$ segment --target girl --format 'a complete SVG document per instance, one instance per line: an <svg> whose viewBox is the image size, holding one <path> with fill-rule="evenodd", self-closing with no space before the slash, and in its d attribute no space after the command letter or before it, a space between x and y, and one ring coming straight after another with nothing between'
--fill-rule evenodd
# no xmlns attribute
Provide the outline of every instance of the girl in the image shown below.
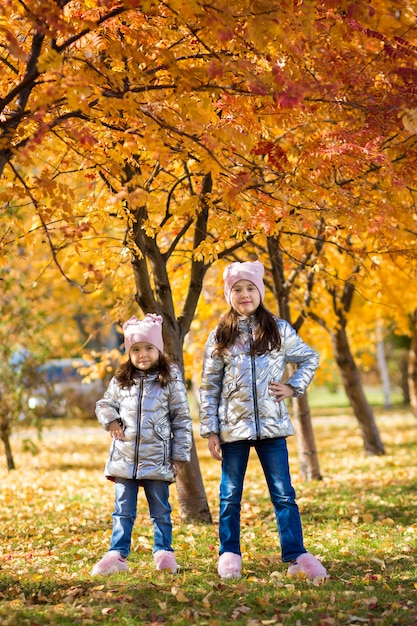
<svg viewBox="0 0 417 626"><path fill-rule="evenodd" d="M92 575L103 574L128 570L127 559L131 546L132 532L136 516L139 485L144 489L154 530L153 554L157 570L168 569L175 573L178 568L171 543L172 537L171 508L169 502L169 487L182 464L190 459L192 425L185 387L178 367L170 362L163 353L162 316L148 313L142 321L132 316L123 326L125 348L128 358L127 362L119 366L104 395L96 404L96 414L100 423L110 434L112 442L105 470L106 477L115 482L115 505L110 549L93 568Z"/></svg>
<svg viewBox="0 0 417 626"><path fill-rule="evenodd" d="M304 548L300 515L290 477L286 438L294 433L285 400L290 397L299 397L305 392L318 366L318 355L297 334L287 322L276 317L262 305L265 290L263 281L264 267L259 261L232 264L226 267L223 277L225 297L231 308L208 338L205 349L200 397L201 436L207 438L209 451L213 458L222 462L220 493L219 535L220 541L218 572L221 578L237 578L241 577L240 512L244 479L251 447L255 448L263 469L275 513L281 543L282 561L290 563L288 574L295 575L299 572L311 578L327 576L325 567ZM285 383L281 383L287 363L296 364L296 370Z"/></svg>

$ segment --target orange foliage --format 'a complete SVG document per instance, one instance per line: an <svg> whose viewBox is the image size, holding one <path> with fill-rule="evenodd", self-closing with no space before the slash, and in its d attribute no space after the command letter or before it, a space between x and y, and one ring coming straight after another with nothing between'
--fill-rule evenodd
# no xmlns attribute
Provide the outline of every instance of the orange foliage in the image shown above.
<svg viewBox="0 0 417 626"><path fill-rule="evenodd" d="M9 258L17 243L45 252L44 267L53 260L63 275L86 292L96 292L115 306L113 317L120 320L134 305L130 258L148 254L137 244L135 226L155 241L166 261L178 316L186 302L191 263L200 261L208 265L227 255L237 241L265 244L265 235L277 236L287 253L287 268L290 272L301 263L318 274L316 303L322 300L321 284L335 284L349 275L352 255L363 266L355 281L375 270L373 255L401 255L415 265L416 231L415 199L417 154L415 132L417 57L415 16L408 2L401 0L391 10L383 0L368 3L289 2L271 3L267 0L199 1L68 2L62 7L51 0L21 2L10 0L0 8L0 26L5 41L0 53L0 198L3 203L0 254ZM210 172L213 186L206 200L210 224L202 239L196 242L193 229L201 212L201 185ZM315 239L322 236L335 252L316 257ZM307 279L300 279L295 305L302 301ZM370 282L363 286L370 298L376 294Z"/></svg>

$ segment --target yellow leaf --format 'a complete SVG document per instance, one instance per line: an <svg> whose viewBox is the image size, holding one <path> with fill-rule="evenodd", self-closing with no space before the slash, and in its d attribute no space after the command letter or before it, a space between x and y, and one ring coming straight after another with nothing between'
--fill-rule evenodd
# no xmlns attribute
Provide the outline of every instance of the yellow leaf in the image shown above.
<svg viewBox="0 0 417 626"><path fill-rule="evenodd" d="M203 599L202 602L203 606L208 607L210 606L210 601L209 599L213 592L214 591L210 591Z"/></svg>
<svg viewBox="0 0 417 626"><path fill-rule="evenodd" d="M177 601L181 603L185 603L190 602L188 598L181 589L179 589L176 587L172 587L171 590L172 595L176 598Z"/></svg>
<svg viewBox="0 0 417 626"><path fill-rule="evenodd" d="M179 590L176 595L175 597L177 601L181 603L185 603L189 602L189 600L187 596L180 590Z"/></svg>
<svg viewBox="0 0 417 626"><path fill-rule="evenodd" d="M257 596L256 599L259 605L262 606L267 606L270 604L270 600L269 595L266 595L262 597L261 596Z"/></svg>

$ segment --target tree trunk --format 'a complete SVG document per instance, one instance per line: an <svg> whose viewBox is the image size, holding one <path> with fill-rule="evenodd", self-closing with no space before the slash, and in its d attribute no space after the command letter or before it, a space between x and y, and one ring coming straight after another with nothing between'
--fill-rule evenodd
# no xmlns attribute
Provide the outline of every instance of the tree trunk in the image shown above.
<svg viewBox="0 0 417 626"><path fill-rule="evenodd" d="M296 425L296 434L299 462L300 475L303 480L322 479L320 471L310 410L307 393L300 398L294 399L292 403ZM271 262L273 281L273 289L277 299L279 314L281 318L291 323L289 300L289 288L285 280L283 259L277 238L270 237L267 241L269 257Z"/></svg>
<svg viewBox="0 0 417 626"><path fill-rule="evenodd" d="M183 467L178 474L176 480L177 491L179 502L181 519L185 522L199 522L212 523L212 519L206 497L194 440L193 438L193 443L190 462Z"/></svg>
<svg viewBox="0 0 417 626"><path fill-rule="evenodd" d="M376 327L376 351L378 367L380 374L383 389L384 403L384 408L388 409L391 408L391 390L390 379L386 360L384 343L382 330L381 325L378 321Z"/></svg>
<svg viewBox="0 0 417 626"><path fill-rule="evenodd" d="M408 350L405 354L401 353L399 358L400 380L400 386L402 394L402 401L405 406L411 406L409 383L408 372L410 351Z"/></svg>
<svg viewBox="0 0 417 626"><path fill-rule="evenodd" d="M188 522L193 521L211 523L212 519L207 500L196 450L195 442L193 437L190 462L183 467L176 478L176 482L181 518L184 522ZM168 343L167 352L172 355L175 361L184 373L182 342L181 338L176 341L171 341L175 335L171 333L171 339Z"/></svg>
<svg viewBox="0 0 417 626"><path fill-rule="evenodd" d="M304 480L321 480L322 478L320 471L310 411L307 394L304 394L302 397L294 399L292 403L294 413L294 417L297 425L296 432L299 462L300 477Z"/></svg>
<svg viewBox="0 0 417 626"><path fill-rule="evenodd" d="M375 422L373 411L366 398L360 378L358 369L351 353L344 324L340 324L336 331L331 332L332 343L337 364L340 369L345 390L356 417L359 423L363 439L366 456L385 454L384 447L380 438L379 432Z"/></svg>
<svg viewBox="0 0 417 626"><path fill-rule="evenodd" d="M411 338L411 342L408 359L408 368L407 372L408 376L408 386L410 399L410 403L413 413L417 418L417 311L412 315L410 316Z"/></svg>
<svg viewBox="0 0 417 626"><path fill-rule="evenodd" d="M11 448L9 434L2 429L0 435L1 440L3 441L7 463L7 466L8 470L13 470L15 469L15 465L12 450Z"/></svg>
<svg viewBox="0 0 417 626"><path fill-rule="evenodd" d="M196 449L194 437L193 438L190 462L185 465L178 474L176 478L176 484L180 510L180 517L185 522L201 522L212 523L212 518L207 501ZM178 337L176 333L169 333L167 340L166 351L178 365L183 373L184 372L183 351L182 347L183 343L183 339Z"/></svg>

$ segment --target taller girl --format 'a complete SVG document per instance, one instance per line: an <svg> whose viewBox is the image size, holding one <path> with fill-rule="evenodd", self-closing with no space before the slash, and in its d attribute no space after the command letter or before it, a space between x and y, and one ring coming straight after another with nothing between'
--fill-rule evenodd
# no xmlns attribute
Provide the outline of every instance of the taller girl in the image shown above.
<svg viewBox="0 0 417 626"><path fill-rule="evenodd" d="M265 290L263 281L264 267L259 261L251 262L237 262L227 266L223 274L225 299L231 307L208 338L205 349L200 396L201 436L207 438L209 451L213 458L222 462L220 497L219 533L220 543L218 573L223 578L239 578L241 574L240 515L243 486L250 450L253 446L261 463L274 509L281 543L282 561L290 563L288 574L294 575L300 572L309 577L326 577L326 570L318 560L305 550L300 516L290 476L286 438L294 433L285 399L300 396L305 392L318 366L318 355L298 335L289 323L275 316L262 305ZM282 380L288 363L296 365L294 373L283 384Z"/></svg>

